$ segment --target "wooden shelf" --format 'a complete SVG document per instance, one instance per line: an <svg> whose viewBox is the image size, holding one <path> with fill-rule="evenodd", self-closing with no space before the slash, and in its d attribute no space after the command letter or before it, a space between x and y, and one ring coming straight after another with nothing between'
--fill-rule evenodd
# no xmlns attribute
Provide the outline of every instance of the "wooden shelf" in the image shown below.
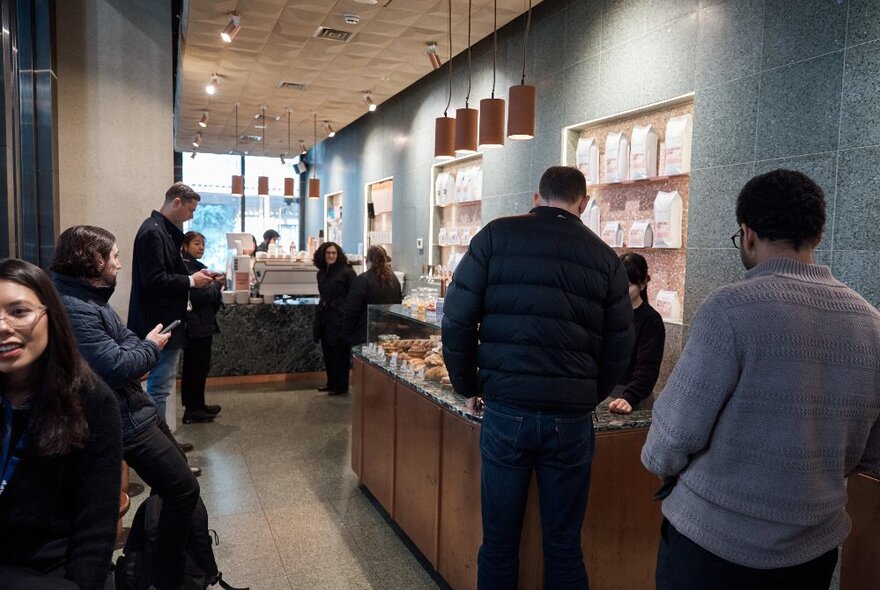
<svg viewBox="0 0 880 590"><path fill-rule="evenodd" d="M455 202L443 204L436 204L435 207L442 208L457 206L465 206L480 205L482 202L481 198L476 200L472 200L459 202Z"/></svg>
<svg viewBox="0 0 880 590"><path fill-rule="evenodd" d="M682 178L687 178L691 175L688 173L682 173L684 174L651 177L644 179L628 180L610 183L587 184L587 188L588 192L591 187L601 187L608 188L618 186L626 186L638 184L646 184L662 182Z"/></svg>

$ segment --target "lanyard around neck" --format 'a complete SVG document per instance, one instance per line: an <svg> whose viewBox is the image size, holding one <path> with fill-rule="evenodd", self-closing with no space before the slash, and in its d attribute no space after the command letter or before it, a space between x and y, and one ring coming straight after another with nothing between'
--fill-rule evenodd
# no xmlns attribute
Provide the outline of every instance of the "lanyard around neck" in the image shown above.
<svg viewBox="0 0 880 590"><path fill-rule="evenodd" d="M26 446L27 433L22 434L13 450L11 449L12 445L12 435L14 415L13 407L11 402L6 401L5 405L4 420L4 429L2 447L0 450L0 468L2 468L2 478L0 478L0 496L5 490L9 481L12 477L19 462L21 454Z"/></svg>

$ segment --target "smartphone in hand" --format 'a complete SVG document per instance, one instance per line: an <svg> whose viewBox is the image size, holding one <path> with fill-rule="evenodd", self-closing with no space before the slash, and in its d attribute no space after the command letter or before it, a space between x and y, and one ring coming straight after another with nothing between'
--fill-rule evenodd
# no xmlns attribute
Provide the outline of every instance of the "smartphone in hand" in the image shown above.
<svg viewBox="0 0 880 590"><path fill-rule="evenodd" d="M167 334L176 328L181 324L181 320L173 320L169 325L164 327L159 333L161 335Z"/></svg>

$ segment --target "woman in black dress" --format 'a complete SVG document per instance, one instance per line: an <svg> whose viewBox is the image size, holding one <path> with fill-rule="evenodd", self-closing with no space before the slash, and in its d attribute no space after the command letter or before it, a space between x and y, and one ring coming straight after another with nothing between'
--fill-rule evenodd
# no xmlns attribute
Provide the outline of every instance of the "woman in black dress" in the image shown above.
<svg viewBox="0 0 880 590"><path fill-rule="evenodd" d="M644 400L652 395L654 387L658 379L663 356L665 341L665 328L661 315L648 303L647 285L650 280L647 263L644 257L637 253L626 253L621 256L621 260L627 272L629 283L629 293L633 309L633 324L636 342L630 365L611 395L617 398L611 401L609 409L612 413L629 414Z"/></svg>
<svg viewBox="0 0 880 590"><path fill-rule="evenodd" d="M349 384L350 347L345 337L343 327L343 307L357 273L349 265L346 255L340 246L333 242L326 242L317 249L313 258L313 264L318 268L317 277L320 300L316 314L313 331L314 341L321 343L328 383L323 387L319 387L319 391L327 391L329 396L347 393Z"/></svg>
<svg viewBox="0 0 880 590"><path fill-rule="evenodd" d="M368 249L365 260L367 270L355 279L345 304L344 315L344 327L347 340L351 346L367 342L367 307L371 304L393 304L401 302L401 286L391 267L390 259L382 246L373 246Z"/></svg>
<svg viewBox="0 0 880 590"><path fill-rule="evenodd" d="M119 508L122 449L118 403L112 391L97 378L80 356L64 307L48 276L38 267L17 259L0 260L0 411L1 419L0 441L0 587L9 590L101 590L109 576Z"/></svg>

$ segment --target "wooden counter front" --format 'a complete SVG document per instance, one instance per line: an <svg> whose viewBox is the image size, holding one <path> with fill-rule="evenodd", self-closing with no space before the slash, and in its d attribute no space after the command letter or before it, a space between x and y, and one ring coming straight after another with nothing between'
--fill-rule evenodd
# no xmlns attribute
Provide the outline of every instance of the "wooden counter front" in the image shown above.
<svg viewBox="0 0 880 590"><path fill-rule="evenodd" d="M867 474L858 474L850 477L848 484L848 498L847 511L853 520L853 527L850 535L843 546L841 562L841 590L877 590L880 586L880 478Z"/></svg>
<svg viewBox="0 0 880 590"><path fill-rule="evenodd" d="M464 419L356 357L351 385L353 396L352 465L361 480L453 590L476 589L477 555L482 538L480 495L480 424ZM638 590L652 588L661 517L659 503L650 500L659 482L641 466L639 454L648 430L642 428L597 432L588 509L582 536L585 560L592 588L599 590ZM526 512L520 551L520 589L542 589L543 563L536 483L533 478Z"/></svg>

